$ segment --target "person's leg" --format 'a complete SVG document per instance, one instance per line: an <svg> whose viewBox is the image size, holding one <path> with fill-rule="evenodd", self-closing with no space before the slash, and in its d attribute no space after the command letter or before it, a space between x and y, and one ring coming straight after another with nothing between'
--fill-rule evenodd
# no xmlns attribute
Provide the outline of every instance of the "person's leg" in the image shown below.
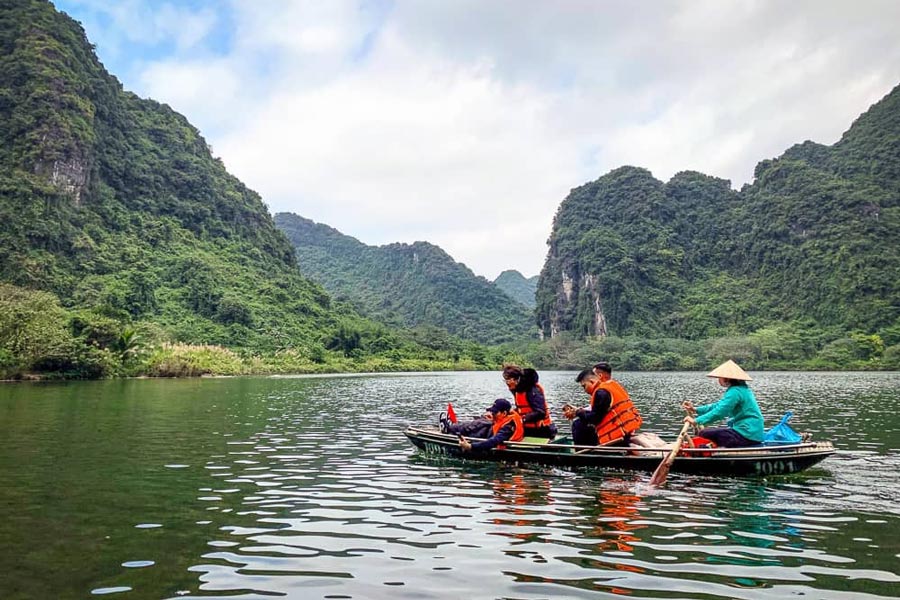
<svg viewBox="0 0 900 600"><path fill-rule="evenodd" d="M550 438L555 437L555 427L553 431L552 431L550 426L540 426L542 427L526 428L525 431L525 435L529 437L546 438Z"/></svg>
<svg viewBox="0 0 900 600"><path fill-rule="evenodd" d="M604 444L605 447L627 447L631 445L631 434L626 434L625 438Z"/></svg>
<svg viewBox="0 0 900 600"><path fill-rule="evenodd" d="M492 421L480 418L470 421L462 422L450 425L448 433L463 435L467 437L486 438L491 437Z"/></svg>
<svg viewBox="0 0 900 600"><path fill-rule="evenodd" d="M472 422L471 433L467 434L472 437L486 439L492 437L492 429L493 425L492 421L485 419L479 419Z"/></svg>
<svg viewBox="0 0 900 600"><path fill-rule="evenodd" d="M758 446L760 443L748 439L730 427L718 427L714 428L707 428L703 429L699 432L699 436L713 441L718 447L733 448Z"/></svg>
<svg viewBox="0 0 900 600"><path fill-rule="evenodd" d="M574 444L587 446L592 445L597 445L598 441L595 427L579 418L575 418L572 423L572 435Z"/></svg>

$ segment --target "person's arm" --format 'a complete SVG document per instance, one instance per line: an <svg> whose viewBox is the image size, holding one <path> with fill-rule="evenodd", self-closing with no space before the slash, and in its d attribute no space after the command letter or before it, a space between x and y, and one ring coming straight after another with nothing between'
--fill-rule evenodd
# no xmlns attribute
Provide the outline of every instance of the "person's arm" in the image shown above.
<svg viewBox="0 0 900 600"><path fill-rule="evenodd" d="M612 400L610 393L606 390L600 389L595 392L589 409L580 409L575 413L588 423L595 425L600 423L610 408Z"/></svg>
<svg viewBox="0 0 900 600"><path fill-rule="evenodd" d="M504 426L493 436L483 441L471 443L471 449L479 451L492 449L501 444L511 439L515 431L515 425L514 421L511 421Z"/></svg>
<svg viewBox="0 0 900 600"><path fill-rule="evenodd" d="M718 402L708 405L696 407L697 415L695 421L698 426L702 426L714 422L730 417L733 413L736 405L740 397L738 391L729 388Z"/></svg>
<svg viewBox="0 0 900 600"><path fill-rule="evenodd" d="M526 398L532 411L523 416L523 423L536 423L546 418L546 413L545 408L546 404L544 396L539 388L535 387L526 394Z"/></svg>

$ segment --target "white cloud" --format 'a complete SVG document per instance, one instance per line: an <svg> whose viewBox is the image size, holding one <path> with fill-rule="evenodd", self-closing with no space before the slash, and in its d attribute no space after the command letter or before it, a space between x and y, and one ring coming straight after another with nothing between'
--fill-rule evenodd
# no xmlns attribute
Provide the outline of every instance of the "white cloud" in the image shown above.
<svg viewBox="0 0 900 600"><path fill-rule="evenodd" d="M418 60L398 39L386 39L374 64L317 89L288 89L268 101L264 109L245 119L217 145L229 167L240 177L252 182L275 210L291 210L331 225L371 243L425 239L441 245L457 259L480 271L501 269L527 255L529 265L540 265L555 205L544 198L560 199L578 176L577 149L558 140L546 124L555 98L538 90L496 84L485 66L462 67L448 62ZM540 224L538 236L529 231L535 221Z"/></svg>
<svg viewBox="0 0 900 600"><path fill-rule="evenodd" d="M262 195L273 210L291 211L329 224L370 244L428 239L477 272L491 277L510 266L532 275L541 269L553 215L568 190L623 164L644 166L663 179L688 168L731 179L736 187L750 179L756 163L806 139L832 144L858 114L900 82L900 2L889 0L835 1L699 0L638 3L622 0L419 1L231 2L228 16L217 1L186 15L173 6L127 0L114 19L136 41L169 36L176 48L171 54L140 66L139 91L169 103L198 125L231 170ZM210 23L234 24L225 53L204 46L217 32ZM147 32L135 31L138 21L147 22Z"/></svg>
<svg viewBox="0 0 900 600"><path fill-rule="evenodd" d="M241 89L248 83L243 72L233 61L217 59L159 62L150 63L139 75L139 84L142 94L168 104L185 114L204 133L231 129L238 115L245 114L252 99Z"/></svg>
<svg viewBox="0 0 900 600"><path fill-rule="evenodd" d="M150 30L157 39L172 38L178 50L183 51L193 49L208 36L217 22L216 14L210 9L204 9L196 12L169 4L164 4L154 12L150 21Z"/></svg>
<svg viewBox="0 0 900 600"><path fill-rule="evenodd" d="M218 18L213 6L196 10L167 2L136 0L118 0L112 3L105 0L68 0L62 4L64 8L70 9L69 5L88 11L88 15L101 15L111 22L111 28L101 27L93 22L90 35L94 41L98 34L112 47L107 49L118 54L127 50L122 47L129 43L152 44L171 42L179 52L192 50L208 36L217 23Z"/></svg>

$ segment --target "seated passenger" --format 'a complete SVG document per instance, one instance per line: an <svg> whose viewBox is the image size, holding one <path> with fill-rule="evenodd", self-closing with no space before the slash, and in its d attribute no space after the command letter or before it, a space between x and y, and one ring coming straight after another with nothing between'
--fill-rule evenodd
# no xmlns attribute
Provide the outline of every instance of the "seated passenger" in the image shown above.
<svg viewBox="0 0 900 600"><path fill-rule="evenodd" d="M761 445L764 437L764 420L754 395L745 382L752 380L750 376L732 360L728 360L706 376L717 378L719 385L728 389L716 403L694 407L690 401L685 401L682 405L689 414L683 421L700 426L727 418L727 427L714 427L701 429L698 436L713 441L718 447L744 447Z"/></svg>
<svg viewBox="0 0 900 600"><path fill-rule="evenodd" d="M564 408L564 416L572 421L572 437L575 445L605 445L616 446L629 444L631 435L638 430L642 422L640 415L624 388L616 381L611 378L612 369L608 363L600 362L591 369L585 369L576 377L576 381L591 397L590 407L576 409L568 404Z"/></svg>
<svg viewBox="0 0 900 600"><path fill-rule="evenodd" d="M497 399L488 410L492 415L492 436L484 441L472 443L463 437L459 441L459 445L462 450L467 451L474 450L479 451L490 450L508 441L521 441L524 436L524 428L521 416L517 412L513 411L510 402L504 399Z"/></svg>
<svg viewBox="0 0 900 600"><path fill-rule="evenodd" d="M503 369L502 375L509 390L513 393L515 404L515 410L521 415L525 429L525 435L533 437L551 438L555 437L557 430L550 415L544 389L538 381L538 373L533 369L528 368L524 369L516 365L506 365Z"/></svg>

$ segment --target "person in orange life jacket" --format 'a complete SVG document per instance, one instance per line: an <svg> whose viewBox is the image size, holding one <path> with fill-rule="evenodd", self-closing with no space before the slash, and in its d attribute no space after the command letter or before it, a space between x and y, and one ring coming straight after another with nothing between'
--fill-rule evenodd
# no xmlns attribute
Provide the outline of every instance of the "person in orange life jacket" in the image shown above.
<svg viewBox="0 0 900 600"><path fill-rule="evenodd" d="M636 432L641 423L641 417L623 387L616 381L611 378L612 369L608 363L602 362L597 364L591 369L584 369L575 379L591 397L590 407L576 409L568 404L564 409L564 416L572 421L572 436L575 445L603 445L616 446L629 444L631 435Z"/></svg>
<svg viewBox="0 0 900 600"><path fill-rule="evenodd" d="M513 395L515 403L515 410L521 415L527 436L535 437L552 438L556 436L557 428L552 422L547 404L543 387L538 382L539 376L535 370L528 368L524 369L516 365L507 365L503 367L502 375L507 387Z"/></svg>
<svg viewBox="0 0 900 600"><path fill-rule="evenodd" d="M492 429L492 436L483 441L473 443L463 437L459 441L460 448L465 451L483 451L492 449L508 441L520 441L524 436L524 428L521 416L517 412L513 411L510 402L501 398L496 400L488 410L492 415L493 422Z"/></svg>

